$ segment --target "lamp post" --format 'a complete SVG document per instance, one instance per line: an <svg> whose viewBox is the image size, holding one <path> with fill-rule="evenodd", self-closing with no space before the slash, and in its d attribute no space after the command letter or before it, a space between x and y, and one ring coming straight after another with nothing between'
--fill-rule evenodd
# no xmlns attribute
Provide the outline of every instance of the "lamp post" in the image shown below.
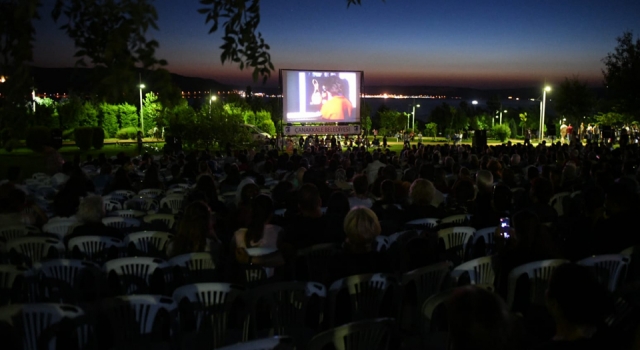
<svg viewBox="0 0 640 350"><path fill-rule="evenodd" d="M545 121L546 99L546 93L551 91L551 87L550 86L546 86L543 90L543 98L541 104L541 116L540 137L540 142L541 142L543 138Z"/></svg>
<svg viewBox="0 0 640 350"><path fill-rule="evenodd" d="M419 103L418 105L415 104L415 99L414 102L412 106L412 113L413 117L412 126L415 134L415 112L417 106L419 108L420 107Z"/></svg>
<svg viewBox="0 0 640 350"><path fill-rule="evenodd" d="M501 108L500 115L500 125L502 125L502 117L503 111ZM505 108L504 113L507 113L507 111Z"/></svg>
<svg viewBox="0 0 640 350"><path fill-rule="evenodd" d="M144 130L143 111L143 103L142 90L146 87L144 84L140 83L139 85L140 97L140 119L141 129L144 136Z"/></svg>
<svg viewBox="0 0 640 350"><path fill-rule="evenodd" d="M209 114L211 114L212 104L213 102L217 100L217 97L215 95L211 95L209 102L210 102Z"/></svg>

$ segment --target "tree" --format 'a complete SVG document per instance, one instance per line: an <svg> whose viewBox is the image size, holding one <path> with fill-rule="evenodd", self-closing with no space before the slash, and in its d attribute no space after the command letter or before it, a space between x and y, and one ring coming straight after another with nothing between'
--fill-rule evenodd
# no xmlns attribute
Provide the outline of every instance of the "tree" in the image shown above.
<svg viewBox="0 0 640 350"><path fill-rule="evenodd" d="M618 44L614 50L614 52L610 52L603 60L605 67L603 70L604 79L608 98L613 102L614 108L614 112L631 114L636 120L640 117L640 38L634 41L633 34L631 31L625 31L617 40Z"/></svg>
<svg viewBox="0 0 640 350"><path fill-rule="evenodd" d="M565 78L565 81L560 84L555 94L555 109L559 114L564 116L570 123L579 124L583 117L592 115L595 101L592 93L588 87L586 82L582 82L575 77L571 79Z"/></svg>
<svg viewBox="0 0 640 350"><path fill-rule="evenodd" d="M148 134L148 131L152 131L158 124L158 120L163 109L161 104L158 101L158 96L152 92L150 92L145 94L143 102L143 113L145 129L147 129L142 131Z"/></svg>
<svg viewBox="0 0 640 350"><path fill-rule="evenodd" d="M105 136L111 138L115 136L119 129L118 120L118 106L105 103L98 104L98 126L102 127L105 132Z"/></svg>
<svg viewBox="0 0 640 350"><path fill-rule="evenodd" d="M407 119L406 115L398 111L392 110L386 110L380 112L380 117L381 127L391 132L397 132L404 129L406 127L406 123Z"/></svg>
<svg viewBox="0 0 640 350"><path fill-rule="evenodd" d="M525 135L525 131L524 130L526 125L527 119L527 112L522 112L524 113L519 113L520 122L519 125L520 126L522 127L522 135Z"/></svg>
<svg viewBox="0 0 640 350"><path fill-rule="evenodd" d="M425 125L425 136L432 136L434 141L436 140L437 132L437 124L432 122Z"/></svg>
<svg viewBox="0 0 640 350"><path fill-rule="evenodd" d="M157 12L150 0L56 0L52 16L56 21L64 15L66 22L60 27L73 40L77 50L74 56L78 58L76 65L81 67L92 66L93 88L98 95L106 101L114 103L124 102L137 91L137 81L136 66L145 69L166 65L167 61L155 59L155 51L159 45L157 41L147 39L146 34L149 28L157 29Z"/></svg>
<svg viewBox="0 0 640 350"><path fill-rule="evenodd" d="M365 135L369 135L370 130L372 130L372 126L373 124L372 120L370 116L371 112L371 109L369 105L365 102L361 105L360 113L360 117L362 128L365 132Z"/></svg>
<svg viewBox="0 0 640 350"><path fill-rule="evenodd" d="M599 124L604 125L611 126L631 123L632 119L629 115L613 112L609 112L605 113L600 113L594 117Z"/></svg>
<svg viewBox="0 0 640 350"><path fill-rule="evenodd" d="M118 116L120 128L134 127L139 128L140 126L139 119L139 115L135 106L125 103L118 105Z"/></svg>

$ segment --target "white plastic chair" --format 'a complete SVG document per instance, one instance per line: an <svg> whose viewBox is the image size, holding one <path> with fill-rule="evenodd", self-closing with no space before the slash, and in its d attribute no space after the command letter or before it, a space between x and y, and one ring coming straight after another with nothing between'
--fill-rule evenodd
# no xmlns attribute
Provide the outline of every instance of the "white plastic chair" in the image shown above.
<svg viewBox="0 0 640 350"><path fill-rule="evenodd" d="M495 272L493 268L491 255L471 260L460 265L454 268L451 275L454 285L457 285L460 278L462 276L466 273L469 275L470 283L473 285L478 285L490 290L494 290Z"/></svg>
<svg viewBox="0 0 640 350"><path fill-rule="evenodd" d="M386 274L361 274L340 279L333 282L329 289L330 312L329 319L330 325L335 325L337 306L336 302L338 294L345 289L350 297L351 320L356 321L378 317L383 299L388 290L398 286L398 284L394 276Z"/></svg>
<svg viewBox="0 0 640 350"><path fill-rule="evenodd" d="M0 264L0 305L4 305L9 303L11 298L10 294L13 287L15 281L19 276L23 276L28 271L26 267L18 266L7 264Z"/></svg>
<svg viewBox="0 0 640 350"><path fill-rule="evenodd" d="M154 199L160 196L164 195L164 190L160 189L145 189L138 191L138 195L141 196L152 199Z"/></svg>
<svg viewBox="0 0 640 350"><path fill-rule="evenodd" d="M6 241L16 238L21 237L28 235L29 231L25 225L12 225L14 226L9 226L0 228L0 238L2 238Z"/></svg>
<svg viewBox="0 0 640 350"><path fill-rule="evenodd" d="M103 252L113 247L120 249L124 246L122 240L116 238L103 236L79 236L70 239L68 243L68 250L72 251L76 249L84 255L86 259L92 260L102 256Z"/></svg>
<svg viewBox="0 0 640 350"><path fill-rule="evenodd" d="M4 250L9 253L13 250L14 251L29 258L32 264L36 263L47 257L52 249L54 250L57 255L64 253L65 249L63 243L59 240L54 238L33 236L26 236L13 239L5 244Z"/></svg>
<svg viewBox="0 0 640 350"><path fill-rule="evenodd" d="M216 267L214 262L210 253L203 252L201 253L189 253L176 256L170 259L168 262L169 265L174 266L185 268L189 271L214 270Z"/></svg>
<svg viewBox="0 0 640 350"><path fill-rule="evenodd" d="M128 257L126 258L120 258L107 261L103 266L103 269L107 274L114 273L121 279L121 285L124 284L125 293L130 294L135 292L139 292L141 288L148 288L151 277L158 268L163 269L167 266L165 261L161 259L149 257Z"/></svg>
<svg viewBox="0 0 640 350"><path fill-rule="evenodd" d="M213 347L216 348L225 344L225 342L229 325L227 321L230 316L232 316L234 303L237 298L241 298L244 294L244 289L228 283L196 283L182 286L176 289L173 294L173 299L178 305L182 305L187 302L191 306L181 312L181 317L183 314L188 318L192 317L195 319L196 331L205 326L205 322L212 322L211 328L216 330L213 333ZM248 338L248 327L249 321L247 316L244 322L243 340Z"/></svg>
<svg viewBox="0 0 640 350"><path fill-rule="evenodd" d="M405 289L409 284L414 283L416 288L417 305L420 305L430 297L441 291L445 279L449 274L453 266L451 262L441 262L407 272L402 275L402 285Z"/></svg>
<svg viewBox="0 0 640 350"><path fill-rule="evenodd" d="M555 209L559 217L564 215L564 210L563 201L564 197L570 196L572 194L569 192L562 192L556 194L550 199L549 204L551 206Z"/></svg>
<svg viewBox="0 0 640 350"><path fill-rule="evenodd" d="M540 305L545 305L545 295L548 282L554 270L561 265L569 262L568 260L558 259L552 259L528 263L515 268L509 273L508 280L508 285L507 304L511 310L515 299L517 280L523 275L527 275L529 279L530 293L529 302Z"/></svg>
<svg viewBox="0 0 640 350"><path fill-rule="evenodd" d="M143 217L143 221L148 224L152 224L155 221L161 221L168 229L172 229L174 225L175 221L175 216L172 214L151 214Z"/></svg>
<svg viewBox="0 0 640 350"><path fill-rule="evenodd" d="M375 242L376 240L376 245L375 250L378 252L384 252L389 249L390 245L390 241L388 237L380 235L376 237Z"/></svg>
<svg viewBox="0 0 640 350"><path fill-rule="evenodd" d="M68 220L64 220L66 221L62 221L52 222L48 223L43 226L43 232L55 235L60 239L63 239L64 237L72 232L74 227L80 225L80 223L76 221Z"/></svg>
<svg viewBox="0 0 640 350"><path fill-rule="evenodd" d="M130 341L153 332L157 317L159 312L163 310L169 313L169 320L173 323L177 318L177 305L171 298L157 295L131 295L127 296L119 296L103 300L101 308L106 315L113 330L115 347L118 348ZM174 327L170 327L175 331Z"/></svg>
<svg viewBox="0 0 640 350"><path fill-rule="evenodd" d="M287 209L276 209L274 212L274 216L283 217L285 216L286 210Z"/></svg>
<svg viewBox="0 0 640 350"><path fill-rule="evenodd" d="M183 196L187 193L188 188L178 187L174 187L176 188L171 188L165 192L166 196L178 195Z"/></svg>
<svg viewBox="0 0 640 350"><path fill-rule="evenodd" d="M307 347L308 350L319 350L324 349L330 344L337 350L357 350L372 349L385 350L389 348L392 329L394 321L389 318L378 318L349 323L323 332L315 336L310 342Z"/></svg>
<svg viewBox="0 0 640 350"><path fill-rule="evenodd" d="M22 348L25 350L38 350L43 349L42 345L38 343L38 338L47 330L52 326L60 322L65 318L74 319L85 314L79 307L65 304L43 303L36 303L34 304L16 304L10 305L0 308L0 320L7 323L12 326L17 327L16 331L19 332L22 339ZM49 342L45 348L52 350L56 348L55 338ZM79 342L80 347L87 344L88 339L81 336ZM14 324L14 320L23 320L18 324ZM84 332L78 332L80 335Z"/></svg>
<svg viewBox="0 0 640 350"><path fill-rule="evenodd" d="M131 233L124 237L123 243L125 247L129 247L132 243L136 250L145 254L151 254L154 256L161 255L165 255L166 246L169 241L173 239L173 235L167 232L151 231L139 232Z"/></svg>
<svg viewBox="0 0 640 350"><path fill-rule="evenodd" d="M135 218L136 219L140 218L146 215L146 212L142 211L127 209L123 209L125 210L118 210L112 211L108 214L111 218L112 217Z"/></svg>
<svg viewBox="0 0 640 350"><path fill-rule="evenodd" d="M103 204L105 211L106 212L110 212L116 210L122 210L122 204L119 202L115 200L109 199L104 199L103 197Z"/></svg>
<svg viewBox="0 0 640 350"><path fill-rule="evenodd" d="M423 219L418 219L410 221L405 223L405 227L411 228L409 227L411 227L427 229L432 229L436 227L439 223L439 219L433 218L421 218Z"/></svg>
<svg viewBox="0 0 640 350"><path fill-rule="evenodd" d="M286 349L294 349L292 338L287 336L275 336L271 337L253 340L247 342L243 342L231 345L218 348L218 350L263 350Z"/></svg>
<svg viewBox="0 0 640 350"><path fill-rule="evenodd" d="M109 193L109 195L113 195L126 198L126 199L130 199L136 196L136 193L132 191L128 190L116 190Z"/></svg>
<svg viewBox="0 0 640 350"><path fill-rule="evenodd" d="M442 229L438 231L438 238L444 240L444 245L446 250L457 249L456 253L460 258L464 259L466 255L468 246L472 239L475 232L476 232L474 228L472 227L461 226L463 227L453 227Z"/></svg>
<svg viewBox="0 0 640 350"><path fill-rule="evenodd" d="M160 201L160 208L165 208L163 207L168 206L171 210L173 214L176 214L181 211L183 206L184 200L184 196L180 195L168 195Z"/></svg>
<svg viewBox="0 0 640 350"><path fill-rule="evenodd" d="M463 225L468 222L469 218L470 217L466 214L461 214L457 215L453 215L448 217L446 217L440 220L440 225L446 225L450 224Z"/></svg>
<svg viewBox="0 0 640 350"><path fill-rule="evenodd" d="M606 255L602 255L589 257L576 262L580 265L591 267L595 271L596 275L601 282L605 284L610 292L614 292L624 279L623 272L625 272L630 260L628 256L621 254L610 254Z"/></svg>
<svg viewBox="0 0 640 350"><path fill-rule="evenodd" d="M89 261L70 259L53 259L37 263L29 273L38 277L39 283L46 288L46 301L53 300L57 302L65 302L74 303L78 302L80 292L79 288L76 284L78 276L83 272L90 271L94 277L98 277L100 269L98 265Z"/></svg>
<svg viewBox="0 0 640 350"><path fill-rule="evenodd" d="M473 240L472 245L473 243L474 248L482 237L485 244L485 255L490 255L493 251L495 244L494 235L497 227L489 227L481 229L476 231L473 236Z"/></svg>
<svg viewBox="0 0 640 350"><path fill-rule="evenodd" d="M112 227L119 229L124 229L134 227L140 227L140 221L136 219L131 218L115 217L106 217L102 219L103 224L107 226Z"/></svg>
<svg viewBox="0 0 640 350"><path fill-rule="evenodd" d="M127 209L137 210L146 212L153 209L157 209L157 202L155 199L144 197L135 197L137 198L132 198L128 200L124 203L124 208Z"/></svg>

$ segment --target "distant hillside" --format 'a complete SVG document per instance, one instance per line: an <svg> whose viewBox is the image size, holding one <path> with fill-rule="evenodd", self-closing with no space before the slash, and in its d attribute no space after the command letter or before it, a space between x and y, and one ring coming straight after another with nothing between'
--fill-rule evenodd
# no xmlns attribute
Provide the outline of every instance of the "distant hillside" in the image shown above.
<svg viewBox="0 0 640 350"><path fill-rule="evenodd" d="M60 94L67 93L71 90L80 91L85 91L89 90L90 79L89 78L91 70L87 68L52 68L32 67L35 85L37 88L38 92L51 94L60 93ZM215 80L193 77L188 77L171 73L172 80L181 90L188 91L228 90L234 87L219 82Z"/></svg>

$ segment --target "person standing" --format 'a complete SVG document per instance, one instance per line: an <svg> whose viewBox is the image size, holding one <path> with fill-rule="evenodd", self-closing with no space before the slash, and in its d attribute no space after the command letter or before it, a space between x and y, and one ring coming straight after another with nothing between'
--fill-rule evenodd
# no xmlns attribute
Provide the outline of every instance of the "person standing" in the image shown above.
<svg viewBox="0 0 640 350"><path fill-rule="evenodd" d="M560 131L561 139L562 144L564 144L566 140L567 132L567 126L566 126L563 121L560 127Z"/></svg>
<svg viewBox="0 0 640 350"><path fill-rule="evenodd" d="M387 139L386 135L383 135L383 148L385 148L385 150L388 146Z"/></svg>
<svg viewBox="0 0 640 350"><path fill-rule="evenodd" d="M570 123L566 130L568 141L570 144L574 139L574 129L571 123Z"/></svg>
<svg viewBox="0 0 640 350"><path fill-rule="evenodd" d="M140 155L142 154L143 144L143 136L142 131L138 131L137 135L137 139L138 153Z"/></svg>

